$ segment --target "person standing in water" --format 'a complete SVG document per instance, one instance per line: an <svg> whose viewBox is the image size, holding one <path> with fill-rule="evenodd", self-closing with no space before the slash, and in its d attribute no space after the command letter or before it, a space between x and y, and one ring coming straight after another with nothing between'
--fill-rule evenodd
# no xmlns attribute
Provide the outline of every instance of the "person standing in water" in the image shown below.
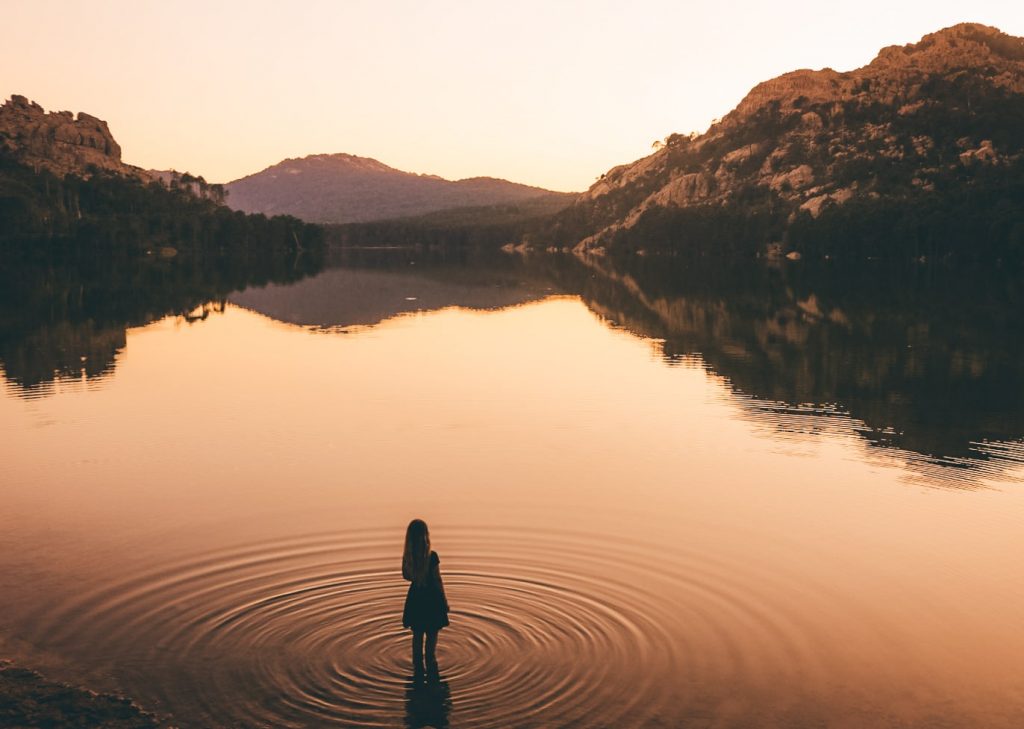
<svg viewBox="0 0 1024 729"><path fill-rule="evenodd" d="M426 641L426 668L433 673L437 673L436 649L438 632L449 624L448 614L449 608L439 568L439 558L436 552L431 551L428 527L423 520L415 519L408 524L402 563L402 576L411 583L406 597L403 614L403 627L413 630L413 661L415 673L424 672L424 637Z"/></svg>

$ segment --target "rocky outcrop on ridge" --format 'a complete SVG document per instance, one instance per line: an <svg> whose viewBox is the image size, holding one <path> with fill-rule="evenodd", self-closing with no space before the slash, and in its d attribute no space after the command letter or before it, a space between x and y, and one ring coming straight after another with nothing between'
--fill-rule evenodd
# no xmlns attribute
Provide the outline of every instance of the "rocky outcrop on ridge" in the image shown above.
<svg viewBox="0 0 1024 729"><path fill-rule="evenodd" d="M147 175L169 189L186 191L197 198L212 201L219 205L225 204L227 192L224 185L216 183L212 184L207 182L202 176L196 176L186 172L182 173L176 170L155 170L151 169L146 171Z"/></svg>
<svg viewBox="0 0 1024 729"><path fill-rule="evenodd" d="M679 211L712 211L729 207L780 221L780 233L804 214L814 220L825 212L858 201L901 200L939 190L966 189L984 169L1019 169L1024 163L1024 40L982 25L962 24L926 36L916 44L884 48L868 66L849 72L798 70L759 84L732 111L702 134L672 135L650 156L607 172L553 223L548 233L555 244L592 252L621 245L635 229L638 236L656 220L662 231Z"/></svg>
<svg viewBox="0 0 1024 729"><path fill-rule="evenodd" d="M96 169L149 181L149 175L139 168L123 163L121 159L121 148L110 132L107 122L83 112L76 115L69 111L46 112L40 105L20 95L13 96L0 107L0 152L37 171L45 169L60 177L70 174L88 178Z"/></svg>

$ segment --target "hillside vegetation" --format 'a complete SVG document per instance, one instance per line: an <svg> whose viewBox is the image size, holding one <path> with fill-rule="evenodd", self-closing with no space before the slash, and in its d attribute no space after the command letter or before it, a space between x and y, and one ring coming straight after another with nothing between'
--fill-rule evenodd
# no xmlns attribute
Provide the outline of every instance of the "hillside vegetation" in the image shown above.
<svg viewBox="0 0 1024 729"><path fill-rule="evenodd" d="M529 239L536 246L570 246L581 252L659 250L695 254L860 256L950 256L983 259L1024 257L1024 40L981 25L963 24L926 36L917 44L883 49L871 64L851 72L799 70L760 84L729 114L703 134L670 135L651 156L608 171L568 209Z"/></svg>

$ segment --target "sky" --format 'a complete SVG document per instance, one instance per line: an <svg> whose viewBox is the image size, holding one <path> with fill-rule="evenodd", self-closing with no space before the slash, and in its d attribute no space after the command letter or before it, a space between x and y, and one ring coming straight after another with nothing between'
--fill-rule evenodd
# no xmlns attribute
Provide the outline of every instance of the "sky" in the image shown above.
<svg viewBox="0 0 1024 729"><path fill-rule="evenodd" d="M816 0L685 2L644 1L538 2L339 0L332 2L198 2L10 0L3 9L5 31L0 46L0 96L23 94L49 110L85 111L108 121L126 162L146 168L187 170L212 182L228 182L291 157L340 152L372 157L399 169L456 179L487 175L564 191L584 190L606 170L649 154L653 142L676 132L702 131L733 108L756 83L797 68L853 69L868 63L882 46L915 42L927 33L961 22L981 22L1024 37L1024 2L997 0L904 2Z"/></svg>

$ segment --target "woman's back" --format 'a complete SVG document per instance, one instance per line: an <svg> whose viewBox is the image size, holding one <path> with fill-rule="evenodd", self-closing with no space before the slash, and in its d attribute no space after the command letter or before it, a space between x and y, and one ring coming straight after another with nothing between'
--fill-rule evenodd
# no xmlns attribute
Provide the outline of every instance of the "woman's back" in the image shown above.
<svg viewBox="0 0 1024 729"><path fill-rule="evenodd" d="M403 613L403 626L413 630L413 660L416 671L422 670L422 641L426 636L427 654L427 664L436 673L436 661L435 650L438 631L449 624L448 614L449 609L439 568L440 560L436 552L430 549L429 533L424 521L416 519L410 522L406 535L405 549L403 553L402 570L403 577L411 583L406 598Z"/></svg>

